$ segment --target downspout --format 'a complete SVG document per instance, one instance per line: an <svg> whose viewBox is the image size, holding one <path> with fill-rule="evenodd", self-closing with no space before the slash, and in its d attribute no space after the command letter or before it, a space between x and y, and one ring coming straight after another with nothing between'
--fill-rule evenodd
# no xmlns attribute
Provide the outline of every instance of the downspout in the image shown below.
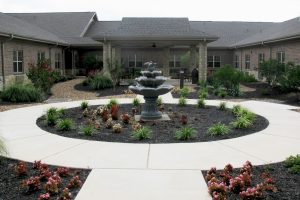
<svg viewBox="0 0 300 200"><path fill-rule="evenodd" d="M3 87L3 91L5 88L6 79L5 81L5 75L4 64L5 66L4 59L4 43L11 41L14 37L13 34L11 34L9 39L6 40L1 42L1 67L2 73Z"/></svg>

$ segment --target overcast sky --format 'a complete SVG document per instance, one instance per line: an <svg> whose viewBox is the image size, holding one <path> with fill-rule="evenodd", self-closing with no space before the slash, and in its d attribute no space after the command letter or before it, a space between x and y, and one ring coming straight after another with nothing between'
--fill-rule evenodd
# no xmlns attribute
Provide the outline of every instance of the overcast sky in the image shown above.
<svg viewBox="0 0 300 200"><path fill-rule="evenodd" d="M0 0L0 12L50 12L73 11L96 11L98 16L99 20L120 20L124 17L187 17L191 20L218 21L269 21L278 22L283 21L300 16L300 0L214 0L130 0L48 0Z"/></svg>

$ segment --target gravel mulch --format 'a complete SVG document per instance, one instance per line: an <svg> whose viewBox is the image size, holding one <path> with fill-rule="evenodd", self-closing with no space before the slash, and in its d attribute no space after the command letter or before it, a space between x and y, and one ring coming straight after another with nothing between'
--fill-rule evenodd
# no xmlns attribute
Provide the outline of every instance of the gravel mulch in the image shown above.
<svg viewBox="0 0 300 200"><path fill-rule="evenodd" d="M25 162L27 166L28 171L28 175L22 176L21 177L17 176L14 169L16 165L19 161L17 160L6 158L0 156L0 200L20 200L24 199L29 200L37 200L40 194L47 193L43 188L46 182L45 180L41 181L41 189L36 192L29 194L27 193L25 188L22 187L22 181L27 179L32 176L39 176L38 170L32 170L32 163ZM68 183L73 176L78 175L83 185L91 170L83 169L70 169L70 175L66 177L61 177L62 183L59 189L61 191L65 188ZM71 195L74 200L80 190L80 186L79 188L70 189ZM55 171L58 166L48 166L50 171ZM55 199L59 196L57 194L53 194L50 199Z"/></svg>
<svg viewBox="0 0 300 200"><path fill-rule="evenodd" d="M170 116L171 120L167 121L160 121L144 122L140 124L143 126L148 126L152 131L152 138L144 140L138 141L131 138L132 128L130 124L125 124L120 120L113 122L122 124L122 133L118 134L112 132L112 130L106 128L104 123L98 116L97 121L101 123L101 127L100 130L96 130L92 136L86 136L82 134L79 134L80 128L88 122L89 118L82 116L82 111L79 107L66 110L65 118L69 118L73 119L76 125L73 130L61 132L54 127L46 125L43 116L37 120L37 125L44 130L49 132L67 137L103 141L134 143L167 143L190 142L199 142L219 140L238 137L257 132L264 129L268 126L268 120L263 117L258 115L253 126L247 129L232 129L230 134L221 136L211 136L207 134L208 127L219 122L229 125L229 123L235 120L234 115L229 110L225 111L219 111L216 107L208 106L204 109L199 109L194 105L190 105L183 107L177 105L167 104L164 107L166 111L165 112ZM185 141L179 141L174 138L175 131L179 129L183 126L180 121L182 115L187 115L188 119L188 125L196 129L197 131L195 138ZM125 105L120 105L119 115L126 113L131 114L132 109L132 105L127 104ZM97 107L90 107L94 109Z"/></svg>
<svg viewBox="0 0 300 200"><path fill-rule="evenodd" d="M277 192L267 192L266 191L264 200L300 200L300 174L292 174L288 172L287 168L284 167L282 162L279 163L269 164L266 165L256 166L253 167L253 174L252 179L253 177L252 187L253 187L257 186L255 185L262 182L261 174L264 172L267 172L273 180L277 189ZM239 195L231 193L227 196L227 200L240 200L240 199ZM233 175L237 175L240 169L236 168L233 172ZM202 171L204 177L206 176L207 172L208 171Z"/></svg>

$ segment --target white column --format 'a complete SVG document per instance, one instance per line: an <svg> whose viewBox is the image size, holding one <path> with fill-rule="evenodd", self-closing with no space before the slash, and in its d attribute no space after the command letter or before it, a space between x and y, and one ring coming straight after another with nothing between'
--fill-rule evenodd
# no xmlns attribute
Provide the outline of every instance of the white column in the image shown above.
<svg viewBox="0 0 300 200"><path fill-rule="evenodd" d="M167 47L163 49L163 75L167 77L168 77L170 73L169 74L170 70L169 63L170 52L170 48L168 47Z"/></svg>
<svg viewBox="0 0 300 200"><path fill-rule="evenodd" d="M199 80L205 80L206 82L207 76L207 44L205 42L201 42L200 44L199 42L199 69L198 67L199 75Z"/></svg>
<svg viewBox="0 0 300 200"><path fill-rule="evenodd" d="M107 42L108 43L103 43L103 67L102 72L103 70L103 75L110 77L111 77L109 68L108 63L109 61L111 64L112 60L112 54L111 43Z"/></svg>

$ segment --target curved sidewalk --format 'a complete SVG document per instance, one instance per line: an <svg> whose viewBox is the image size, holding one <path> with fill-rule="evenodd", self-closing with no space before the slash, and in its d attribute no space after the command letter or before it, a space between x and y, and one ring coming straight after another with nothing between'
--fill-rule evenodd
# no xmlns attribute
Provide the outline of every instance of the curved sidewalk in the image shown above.
<svg viewBox="0 0 300 200"><path fill-rule="evenodd" d="M289 110L296 107L285 105L255 101L247 101L239 103L256 113L266 117L271 124L264 130L247 136L232 139L209 142L168 144L137 144L90 141L68 138L48 133L36 126L35 121L51 106L68 108L79 106L80 101L41 105L17 109L0 113L0 135L4 138L9 150L9 157L27 161L41 160L49 164L93 169L82 189L76 199L95 199L96 196L102 199L110 200L121 199L170 199L174 200L178 199L210 199L207 193L207 188L200 170L212 167L223 168L227 163L231 163L234 167L240 167L247 159L256 165L283 161L286 157L300 153L300 113ZM91 105L105 104L109 100L89 100ZM167 103L174 103L178 101L167 96L163 102ZM207 100L207 105L218 105L220 101L214 100ZM133 99L119 99L120 103L131 103ZM196 104L196 100L189 100L188 104ZM238 103L227 102L228 107Z"/></svg>

